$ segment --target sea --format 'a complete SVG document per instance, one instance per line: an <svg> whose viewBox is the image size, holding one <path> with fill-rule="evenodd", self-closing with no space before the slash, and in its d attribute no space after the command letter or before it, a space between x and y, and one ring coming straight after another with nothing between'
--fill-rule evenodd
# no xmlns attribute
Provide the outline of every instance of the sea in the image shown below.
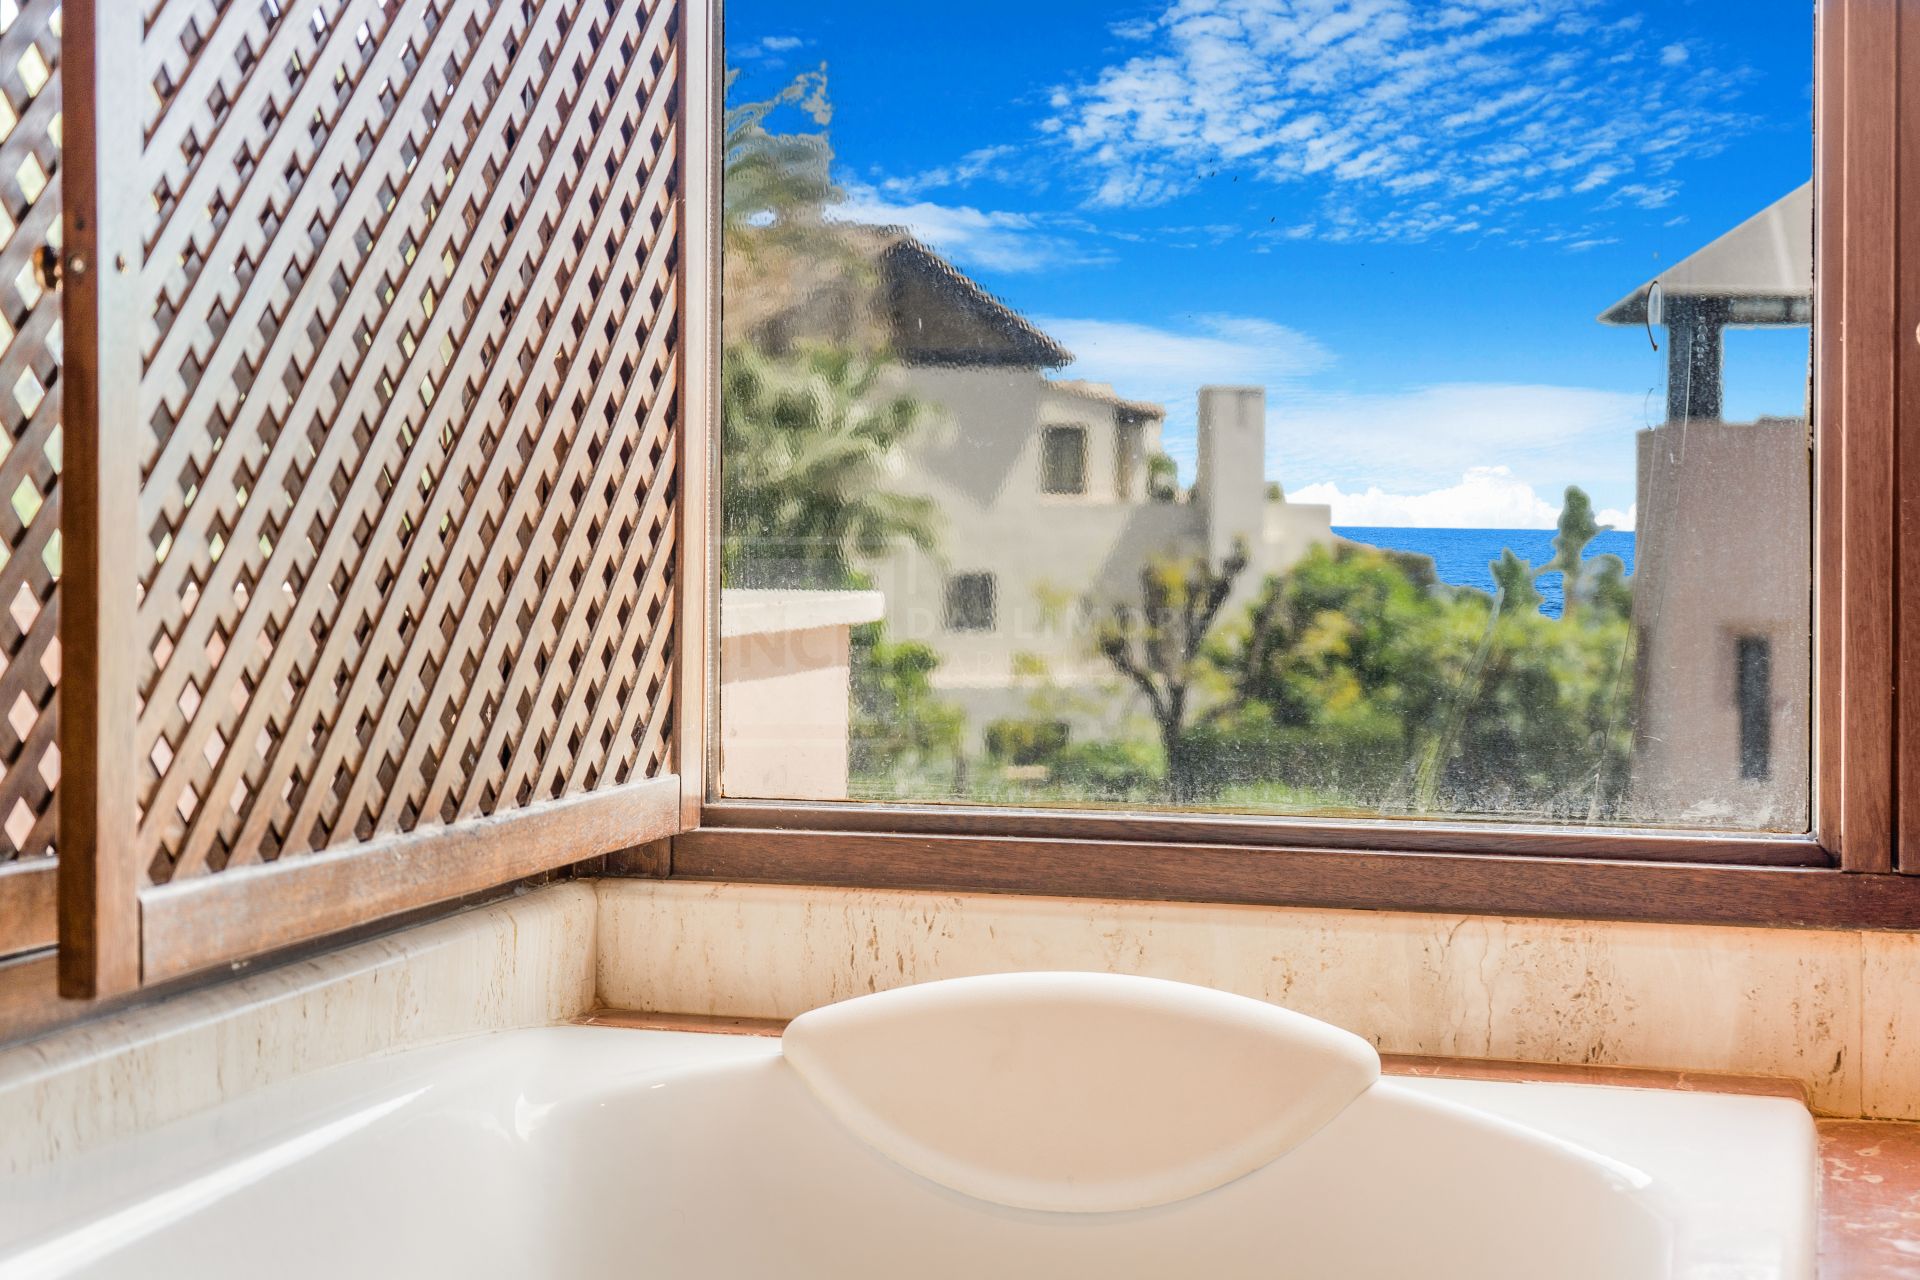
<svg viewBox="0 0 1920 1280"><path fill-rule="evenodd" d="M1440 581L1491 593L1495 589L1490 567L1506 548L1537 567L1553 559L1553 529L1473 529L1336 526L1332 532L1355 542L1427 556L1433 560ZM1587 549L1588 558L1610 553L1621 558L1630 574L1634 566L1635 536L1632 532L1609 531L1599 534ZM1543 596L1541 612L1550 617L1559 617L1565 601L1560 573L1537 578L1536 586Z"/></svg>

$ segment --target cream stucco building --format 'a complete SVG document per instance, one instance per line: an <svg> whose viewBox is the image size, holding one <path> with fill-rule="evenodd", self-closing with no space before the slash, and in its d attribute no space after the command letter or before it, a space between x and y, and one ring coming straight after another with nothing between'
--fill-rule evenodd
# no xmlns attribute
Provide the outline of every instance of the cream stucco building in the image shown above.
<svg viewBox="0 0 1920 1280"><path fill-rule="evenodd" d="M1267 483L1265 390L1259 386L1199 388L1196 482L1183 494L1151 475L1166 414L1162 406L1128 399L1109 386L1057 377L1073 355L918 242L901 234L879 255L892 340L903 388L940 409L944 424L911 447L900 490L930 497L941 513L942 537L935 553L904 545L871 567L892 638L928 642L943 658L936 679L943 694L964 708L975 736L996 718L1030 715L1037 691L1050 691L1063 719L1086 722L1110 718L1125 702L1103 694L1115 675L1091 645L1093 624L1113 603L1139 600L1141 571L1156 557L1205 554L1218 564L1243 542L1251 559L1237 592L1245 600L1266 576L1290 566L1315 543L1333 541L1328 506L1289 503Z"/></svg>

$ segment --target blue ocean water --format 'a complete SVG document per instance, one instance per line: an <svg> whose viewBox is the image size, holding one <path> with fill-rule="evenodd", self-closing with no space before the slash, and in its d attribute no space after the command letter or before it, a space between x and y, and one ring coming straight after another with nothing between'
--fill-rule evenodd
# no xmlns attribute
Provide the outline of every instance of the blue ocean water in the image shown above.
<svg viewBox="0 0 1920 1280"><path fill-rule="evenodd" d="M1507 548L1536 567L1552 560L1554 529L1472 529L1336 526L1333 532L1350 540L1387 549L1416 553L1432 558L1440 581L1492 593L1494 586L1490 566ZM1608 553L1621 557L1630 574L1634 566L1635 536L1632 532L1603 531L1588 548L1588 558ZM1542 612L1551 618L1560 616L1563 606L1562 578L1558 572L1535 581L1543 597Z"/></svg>

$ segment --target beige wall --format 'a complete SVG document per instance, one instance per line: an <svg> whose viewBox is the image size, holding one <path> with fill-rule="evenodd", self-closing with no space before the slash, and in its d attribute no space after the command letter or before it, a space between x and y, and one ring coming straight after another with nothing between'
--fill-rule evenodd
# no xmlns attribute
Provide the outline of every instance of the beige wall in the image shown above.
<svg viewBox="0 0 1920 1280"><path fill-rule="evenodd" d="M1026 714L1032 685L1015 677L1017 657L1041 658L1054 685L1095 698L1073 721L1094 730L1101 703L1119 717L1128 703L1108 665L1091 649L1092 624L1110 603L1138 600L1140 570L1154 556L1194 554L1244 529L1255 557L1240 594L1243 603L1267 574L1289 567L1314 543L1331 541L1328 508L1265 502L1263 393L1257 388L1207 390L1218 404L1206 417L1232 417L1242 430L1210 456L1209 483L1224 495L1218 520L1209 502L1155 503L1145 499L1145 457L1158 449L1159 424L1125 428L1113 404L1050 381L1031 369L907 367L897 373L905 389L942 409L945 425L915 447L899 486L932 498L941 513L939 555L903 546L873 568L874 585L885 597L889 635L932 644L943 660L935 679L944 693L966 710L976 735L989 719ZM1046 426L1081 426L1088 432L1087 493L1052 496L1041 491L1041 435ZM991 632L956 632L945 626L947 576L972 571L995 575L998 614ZM1131 469L1119 465L1122 447L1138 451ZM1130 492L1121 492L1120 475L1131 475Z"/></svg>
<svg viewBox="0 0 1920 1280"><path fill-rule="evenodd" d="M843 626L723 640L721 655L721 784L726 795L799 799L845 799L848 793L849 687L849 630Z"/></svg>
<svg viewBox="0 0 1920 1280"><path fill-rule="evenodd" d="M1920 1112L1920 935L1685 926L1420 914L638 881L602 881L598 992L610 1006L666 1012L782 1018L861 993L922 981L990 972L1069 969L1137 973L1209 985L1263 999L1352 1029L1385 1052L1775 1076L1800 1081L1823 1113L1915 1120Z"/></svg>
<svg viewBox="0 0 1920 1280"><path fill-rule="evenodd" d="M1640 433L1634 619L1636 634L1637 719L1632 804L1648 818L1804 830L1808 822L1811 684L1811 507L1807 424L1801 420L1770 420L1755 424L1696 421L1664 425ZM1734 657L1738 638L1763 635L1772 643L1772 768L1764 782L1741 779Z"/></svg>
<svg viewBox="0 0 1920 1280"><path fill-rule="evenodd" d="M850 706L850 627L879 619L883 603L877 593L773 590L728 590L721 593L720 716L720 786L724 795L754 798L828 800L848 797Z"/></svg>

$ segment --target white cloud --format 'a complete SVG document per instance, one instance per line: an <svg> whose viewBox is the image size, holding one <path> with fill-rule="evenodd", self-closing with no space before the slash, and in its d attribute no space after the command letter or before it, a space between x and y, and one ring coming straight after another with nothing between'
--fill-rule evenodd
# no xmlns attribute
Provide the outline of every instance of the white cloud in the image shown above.
<svg viewBox="0 0 1920 1280"><path fill-rule="evenodd" d="M1376 486L1351 494L1330 481L1311 485L1287 494L1290 502L1331 505L1334 526L1527 529L1555 527L1560 509L1542 498L1532 487L1514 477L1508 466L1472 467L1452 486L1423 493L1406 494L1388 493Z"/></svg>
<svg viewBox="0 0 1920 1280"><path fill-rule="evenodd" d="M1269 395L1267 476L1282 481L1291 494L1299 483L1330 484L1346 494L1416 495L1445 489L1497 458L1516 481L1556 498L1568 484L1582 486L1599 505L1623 508L1634 495L1635 431L1649 424L1647 396L1585 388L1523 384L1449 383L1378 393L1325 393L1282 386Z"/></svg>
<svg viewBox="0 0 1920 1280"><path fill-rule="evenodd" d="M1078 358L1071 371L1074 375L1116 381L1134 389L1142 384L1177 384L1190 395L1201 385L1251 383L1293 379L1326 369L1332 356L1315 339L1290 327L1261 318L1216 314L1197 317L1190 329L1180 330L1105 320L1038 317L1034 323L1073 350Z"/></svg>
<svg viewBox="0 0 1920 1280"><path fill-rule="evenodd" d="M956 186L964 186L985 178L1005 181L1008 176L1005 166L1020 155L1020 149L1012 146L1001 145L976 149L950 165L939 166L908 177L889 177L880 181L879 187L891 196L915 196L927 191Z"/></svg>
<svg viewBox="0 0 1920 1280"><path fill-rule="evenodd" d="M1662 47L1660 51L1660 61L1663 66L1670 67L1677 67L1685 64L1689 59L1689 49L1684 43L1673 43Z"/></svg>
<svg viewBox="0 0 1920 1280"><path fill-rule="evenodd" d="M1134 42L1143 41L1151 37L1158 25L1153 19L1140 18L1112 23L1109 27L1111 34L1120 39Z"/></svg>
<svg viewBox="0 0 1920 1280"><path fill-rule="evenodd" d="M1618 187L1609 198L1605 207L1612 207L1624 202L1629 202L1642 209L1651 211L1665 207L1679 194L1680 189L1677 183L1671 181L1657 184L1629 183Z"/></svg>
<svg viewBox="0 0 1920 1280"><path fill-rule="evenodd" d="M1389 493L1374 485L1360 492L1347 492L1333 482L1320 482L1288 493L1289 502L1331 505L1334 526L1442 528L1548 529L1556 527L1561 509L1503 465L1472 467L1453 485L1421 493ZM1635 508L1625 510L1607 509L1597 512L1598 523L1626 533L1634 529Z"/></svg>
<svg viewBox="0 0 1920 1280"><path fill-rule="evenodd" d="M904 202L891 200L868 184L842 182L845 199L832 210L836 221L902 227L961 266L1005 273L1029 273L1064 266L1107 261L1107 256L1058 233L1042 216L1020 212L986 211L966 205L945 205L923 200Z"/></svg>
<svg viewBox="0 0 1920 1280"><path fill-rule="evenodd" d="M1629 505L1625 510L1610 508L1599 510L1596 514L1597 521L1604 526L1608 526L1617 531L1630 532L1635 530L1637 517L1637 502Z"/></svg>
<svg viewBox="0 0 1920 1280"><path fill-rule="evenodd" d="M1629 177L1651 190L1748 124L1727 108L1741 77L1696 64L1682 81L1657 72L1686 47L1656 47L1630 23L1603 23L1591 16L1600 0L1484 0L1442 5L1429 0L1167 0L1159 21L1127 23L1128 36L1151 42L1144 50L1054 94L1045 130L1079 160L1091 203L1116 206L1164 203L1192 187L1202 174L1224 169L1306 187L1324 206L1313 233L1338 238L1423 240L1547 192L1557 201L1604 194Z"/></svg>
<svg viewBox="0 0 1920 1280"><path fill-rule="evenodd" d="M806 42L797 36L767 36L755 42L729 47L727 57L730 62L748 62L771 58L797 50Z"/></svg>

